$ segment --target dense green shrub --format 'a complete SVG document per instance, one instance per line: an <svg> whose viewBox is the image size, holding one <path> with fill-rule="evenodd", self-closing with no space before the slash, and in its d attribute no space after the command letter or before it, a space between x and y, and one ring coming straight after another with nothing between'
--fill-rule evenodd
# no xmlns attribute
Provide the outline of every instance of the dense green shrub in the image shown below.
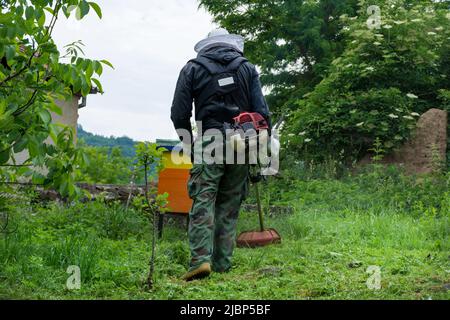
<svg viewBox="0 0 450 320"><path fill-rule="evenodd" d="M81 148L85 155L88 161L86 165L78 169L76 173L76 181L81 182L99 184L128 184L131 182L133 173L133 159L122 155L122 152L119 147L115 147L110 150L108 147L100 147L84 146L84 144Z"/></svg>
<svg viewBox="0 0 450 320"><path fill-rule="evenodd" d="M432 107L445 107L444 90L450 88L450 59L448 53L450 49L450 19L447 8L442 8L442 4L424 1L406 6L407 1L381 2L381 28L370 29L367 25L367 6L372 3L360 1L361 9L357 17L343 16L339 18L347 25L342 31L348 42L342 55L334 60L327 76L311 93L291 101L287 106L292 110L285 132L285 142L303 158L325 159L329 155L347 160L359 159L368 152L377 137L382 141L384 150L388 151L398 146L407 139L419 115Z"/></svg>
<svg viewBox="0 0 450 320"><path fill-rule="evenodd" d="M125 239L129 237L133 237L142 238L145 234L146 228L148 228L146 219L137 211L131 208L127 209L120 203L105 204L100 201L89 203L77 203L68 207L63 207L58 204L53 204L45 208L39 207L35 210L39 213L36 218L42 225L49 229L58 230L63 231L60 236L87 236L92 233L94 233L101 237L116 240Z"/></svg>
<svg viewBox="0 0 450 320"><path fill-rule="evenodd" d="M339 162L332 160L319 163L288 160L289 164L283 169L280 177L272 179L265 183L262 189L263 202L271 201L280 204L291 205L294 201L298 200L305 205L317 206L319 204L327 210L337 211L346 210L361 212L370 208L372 212L381 212L385 210L420 217L429 215L434 216L450 216L450 173L419 176L405 175L401 168L393 166L372 165L359 169L358 173L351 169L347 169ZM256 202L252 194L247 201L251 203Z"/></svg>

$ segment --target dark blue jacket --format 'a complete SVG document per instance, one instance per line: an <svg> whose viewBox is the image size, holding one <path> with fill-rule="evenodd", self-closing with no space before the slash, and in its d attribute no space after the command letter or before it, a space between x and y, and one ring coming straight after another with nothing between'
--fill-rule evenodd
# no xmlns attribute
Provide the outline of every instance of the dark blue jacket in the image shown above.
<svg viewBox="0 0 450 320"><path fill-rule="evenodd" d="M196 98L212 78L208 71L202 66L194 62L188 62L181 71L177 84L171 109L171 119L176 129L185 129L192 132L190 119L192 115L192 105ZM254 112L260 113L270 124L269 109L262 92L259 75L254 65L248 62L244 62L238 70L237 75L240 90L243 98L236 102L241 111ZM222 64L227 64L242 54L231 47L221 46L207 49L199 53L199 56L203 56ZM195 117L196 121L203 120L203 131L212 128L223 129L223 125L213 122L209 122L204 119L198 119L198 115L202 106L195 105Z"/></svg>

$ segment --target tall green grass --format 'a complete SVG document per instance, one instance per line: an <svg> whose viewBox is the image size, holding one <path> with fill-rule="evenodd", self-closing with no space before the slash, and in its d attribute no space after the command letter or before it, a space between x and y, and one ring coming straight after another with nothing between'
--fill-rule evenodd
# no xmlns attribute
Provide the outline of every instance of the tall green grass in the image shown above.
<svg viewBox="0 0 450 320"><path fill-rule="evenodd" d="M0 235L0 298L73 299L354 299L450 299L447 287L450 282L448 257L450 250L449 232L450 204L448 176L408 177L389 169L368 171L357 175L344 175L339 179L316 176L303 179L288 176L281 180L273 179L261 186L263 205L291 205L294 209L294 214L279 214L267 218L267 227L274 227L282 234L283 244L254 250L240 249L235 250L233 270L226 274L213 274L209 280L187 284L180 280L188 265L189 257L186 230L173 224L166 227L163 238L158 243L156 257L156 281L154 290L148 293L144 288L150 254L150 228L144 215L134 209L126 210L118 203L106 204L100 202L42 205L32 202L13 205L11 214L13 233ZM382 289L378 291L369 290L365 283L367 279L366 268L371 265L378 265L382 271ZM82 288L77 291L70 291L64 286L69 275L65 272L70 265L77 265L81 268ZM239 232L258 228L257 212L242 212L237 226ZM254 202L252 193L247 202Z"/></svg>

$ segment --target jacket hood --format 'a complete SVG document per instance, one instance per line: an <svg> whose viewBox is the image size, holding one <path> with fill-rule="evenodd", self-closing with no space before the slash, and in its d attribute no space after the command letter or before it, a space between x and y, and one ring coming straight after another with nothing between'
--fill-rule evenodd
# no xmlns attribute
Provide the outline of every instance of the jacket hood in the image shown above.
<svg viewBox="0 0 450 320"><path fill-rule="evenodd" d="M220 45L220 46L211 47L201 51L198 55L198 56L202 56L218 62L225 65L229 64L232 61L238 57L243 55L240 52L233 48L234 47L224 45Z"/></svg>

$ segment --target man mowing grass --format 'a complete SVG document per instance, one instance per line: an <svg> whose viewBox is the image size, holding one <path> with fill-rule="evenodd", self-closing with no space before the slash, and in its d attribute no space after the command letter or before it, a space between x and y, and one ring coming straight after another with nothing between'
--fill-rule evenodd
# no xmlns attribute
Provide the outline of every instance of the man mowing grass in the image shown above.
<svg viewBox="0 0 450 320"><path fill-rule="evenodd" d="M196 44L195 50L198 54L197 58L189 61L182 70L178 80L171 111L171 118L178 133L187 131L192 138L192 128L190 120L192 113L192 102L195 101L195 119L200 126L196 143L196 160L191 170L188 185L188 191L193 203L190 213L189 231L188 231L191 256L189 272L183 276L184 280L189 281L209 276L212 270L216 272L228 272L231 267L231 260L235 241L237 220L241 204L245 197L248 187L248 165L242 164L197 161L197 144L202 151L215 140L207 133L213 129L219 130L225 135L225 123L233 123L233 118L244 112L255 112L260 114L270 123L268 107L263 95L258 73L253 65L243 56L244 40L241 36L229 34L227 30L221 28L211 31L207 38Z"/></svg>

